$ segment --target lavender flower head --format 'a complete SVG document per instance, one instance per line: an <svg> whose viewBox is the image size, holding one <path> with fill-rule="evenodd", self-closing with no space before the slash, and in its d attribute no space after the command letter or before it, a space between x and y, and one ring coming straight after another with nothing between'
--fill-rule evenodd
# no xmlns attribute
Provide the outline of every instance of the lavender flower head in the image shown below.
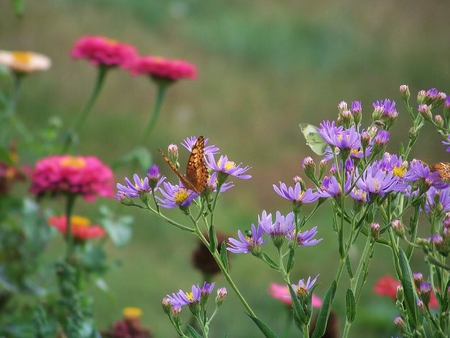
<svg viewBox="0 0 450 338"><path fill-rule="evenodd" d="M180 143L189 151L190 153L197 140L197 137L193 136L192 137L188 137ZM219 148L217 146L213 145L206 146L209 140L209 138L205 138L205 144L204 153L205 155L210 154L215 154L219 152Z"/></svg>
<svg viewBox="0 0 450 338"><path fill-rule="evenodd" d="M304 279L299 280L298 284L292 284L292 287L296 294L301 297L304 296L308 295L311 289L314 285L319 275L318 275L313 279L311 281L311 277L308 277L306 283Z"/></svg>
<svg viewBox="0 0 450 338"><path fill-rule="evenodd" d="M354 149L358 149L361 147L360 134L356 130L354 126L352 126L348 129L345 129L341 126L337 127L334 121L331 122L327 121L323 121L318 129L319 132L325 141L332 146L337 147L342 150L342 149L346 149L350 150Z"/></svg>
<svg viewBox="0 0 450 338"><path fill-rule="evenodd" d="M207 166L213 170L223 174L224 175L228 176L228 175L236 177L242 179L250 179L252 175L243 175L251 168L248 166L242 167L242 163L236 164L235 162L228 160L228 156L220 156L219 160L216 162L212 153L206 154L206 162Z"/></svg>
<svg viewBox="0 0 450 338"><path fill-rule="evenodd" d="M313 238L317 235L317 226L316 226L312 228L312 229L304 231L299 231L297 235L297 238L296 243L298 247L307 246L312 246L316 245L321 242L324 238L317 239ZM295 235L295 231L291 231L291 232L288 236L288 238L292 241Z"/></svg>
<svg viewBox="0 0 450 338"><path fill-rule="evenodd" d="M285 183L279 182L280 187L273 185L275 192L280 196L297 204L312 203L316 201L320 197L318 193L312 191L312 189L307 189L306 191L302 190L301 183L297 182L294 187L287 187Z"/></svg>
<svg viewBox="0 0 450 338"><path fill-rule="evenodd" d="M251 253L257 257L260 253L260 246L266 243L263 239L263 230L261 226L256 227L252 223L251 230L245 235L238 229L238 234L239 240L232 238L228 238L228 245L227 250L234 253Z"/></svg>
<svg viewBox="0 0 450 338"><path fill-rule="evenodd" d="M395 101L392 101L388 99L384 99L386 100L379 100L373 103L372 105L374 109L374 114L380 114L392 120L397 118L398 117L398 113L396 110L396 105Z"/></svg>
<svg viewBox="0 0 450 338"><path fill-rule="evenodd" d="M168 209L177 207L184 208L189 207L193 200L199 196L198 194L190 190L186 189L182 186L180 181L180 185L173 185L167 182L163 182L163 188L159 189L164 198L156 197L159 202L160 202L160 206Z"/></svg>

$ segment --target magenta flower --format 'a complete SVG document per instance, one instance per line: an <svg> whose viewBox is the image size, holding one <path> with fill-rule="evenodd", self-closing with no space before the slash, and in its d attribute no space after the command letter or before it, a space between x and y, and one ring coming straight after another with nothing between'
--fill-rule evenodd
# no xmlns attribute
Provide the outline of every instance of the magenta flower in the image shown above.
<svg viewBox="0 0 450 338"><path fill-rule="evenodd" d="M195 65L183 60L171 59L149 55L149 56L140 57L135 60L130 68L131 73L133 76L142 75L147 75L155 79L162 79L171 81L175 81L183 78L196 79L197 77L197 70Z"/></svg>
<svg viewBox="0 0 450 338"><path fill-rule="evenodd" d="M261 226L256 227L253 223L250 230L244 237L243 233L238 229L238 234L239 240L232 238L227 239L229 240L227 250L234 253L247 253L251 252L253 254L257 256L259 254L261 245L267 243L263 239L263 230Z"/></svg>
<svg viewBox="0 0 450 338"><path fill-rule="evenodd" d="M242 179L250 179L252 175L244 175L251 167L248 166L242 167L242 163L236 164L235 162L229 161L227 156L220 156L219 160L215 163L214 155L210 153L205 154L207 166L213 170L219 172L223 174L233 176Z"/></svg>
<svg viewBox="0 0 450 338"><path fill-rule="evenodd" d="M32 176L32 183L30 191L38 196L48 193L52 195L63 194L69 194L82 195L87 201L94 201L97 196L110 197L114 197L113 184L113 174L110 168L103 164L98 158L91 156L83 157L85 156L58 155L60 156L49 156L37 161Z"/></svg>
<svg viewBox="0 0 450 338"><path fill-rule="evenodd" d="M163 182L163 188L159 189L164 198L156 197L159 202L160 202L160 206L168 209L177 207L184 208L189 207L193 200L199 196L198 194L193 191L184 188L181 183L181 181L179 185L173 185L167 182Z"/></svg>
<svg viewBox="0 0 450 338"><path fill-rule="evenodd" d="M71 56L76 59L80 59L83 58L88 60L92 65L99 66L115 67L117 66L123 68L129 67L138 54L135 47L109 39L103 36L83 36L75 42L75 44L71 52Z"/></svg>
<svg viewBox="0 0 450 338"><path fill-rule="evenodd" d="M312 189L308 189L305 191L303 191L299 182L296 183L294 187L287 187L285 183L279 182L280 187L273 185L275 192L282 197L295 203L296 204L312 203L316 201L320 197L318 193L312 191Z"/></svg>

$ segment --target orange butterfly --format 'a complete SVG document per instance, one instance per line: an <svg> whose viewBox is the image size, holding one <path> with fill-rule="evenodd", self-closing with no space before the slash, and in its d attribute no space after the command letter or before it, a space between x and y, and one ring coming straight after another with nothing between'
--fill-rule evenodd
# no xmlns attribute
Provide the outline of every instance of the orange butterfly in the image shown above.
<svg viewBox="0 0 450 338"><path fill-rule="evenodd" d="M169 165L182 182L184 187L197 193L201 194L205 187L206 186L209 175L206 165L204 155L204 136L199 136L197 140L192 149L188 162L185 175L181 174L174 164L170 160L159 148L158 150Z"/></svg>
<svg viewBox="0 0 450 338"><path fill-rule="evenodd" d="M450 181L450 163L446 162L439 162L429 166L431 171L434 172L438 172L440 177L445 181Z"/></svg>

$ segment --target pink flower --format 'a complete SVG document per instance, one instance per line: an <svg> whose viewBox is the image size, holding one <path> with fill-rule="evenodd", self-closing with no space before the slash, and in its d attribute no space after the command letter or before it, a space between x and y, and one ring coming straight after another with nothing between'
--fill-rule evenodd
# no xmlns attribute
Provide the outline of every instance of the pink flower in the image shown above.
<svg viewBox="0 0 450 338"><path fill-rule="evenodd" d="M292 306L292 302L290 294L287 286L274 283L271 283L268 291L270 295L274 298L290 306ZM314 294L313 293L312 300L312 306L315 308L320 308L322 305L322 301L319 297Z"/></svg>
<svg viewBox="0 0 450 338"><path fill-rule="evenodd" d="M396 291L398 286L400 286L400 282L392 277L392 276L387 275L378 279L374 287L374 292L379 295L386 296L393 299L396 299Z"/></svg>
<svg viewBox="0 0 450 338"><path fill-rule="evenodd" d="M84 240L92 238L105 237L106 233L104 229L100 226L96 225L91 225L89 219L79 216L75 215L71 217L71 231L74 238ZM67 220L66 214L58 217L56 216L49 217L48 222L50 225L58 229L61 233L66 234Z"/></svg>
<svg viewBox="0 0 450 338"><path fill-rule="evenodd" d="M126 68L131 64L138 54L134 46L126 44L100 36L83 36L75 42L75 44L71 51L71 56L76 59L84 58L90 61L91 64L96 66L101 65L112 67L118 66L122 68Z"/></svg>
<svg viewBox="0 0 450 338"><path fill-rule="evenodd" d="M141 75L148 75L156 79L164 79L174 81L184 78L197 79L197 71L196 66L184 60L170 59L154 56L145 56L136 59L130 69L132 76Z"/></svg>
<svg viewBox="0 0 450 338"><path fill-rule="evenodd" d="M82 156L60 155L58 156L50 156L37 161L31 178L32 180L30 191L39 196L49 193L52 195L62 194L76 194L82 195L87 201L94 201L97 196L110 197L114 197L113 180L113 174L110 168L103 164L98 158L91 156L84 157Z"/></svg>

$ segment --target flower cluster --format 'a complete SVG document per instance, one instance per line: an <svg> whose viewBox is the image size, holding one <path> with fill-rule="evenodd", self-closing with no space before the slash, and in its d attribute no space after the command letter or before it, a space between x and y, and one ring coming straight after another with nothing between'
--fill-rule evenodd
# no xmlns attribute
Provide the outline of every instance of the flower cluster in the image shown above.
<svg viewBox="0 0 450 338"><path fill-rule="evenodd" d="M91 201L95 200L97 196L110 197L114 197L113 186L113 174L110 168L103 164L98 158L91 156L56 155L47 157L37 161L34 169L32 173L32 183L30 191L38 196L49 194L53 195L62 194L82 195L86 200Z"/></svg>

